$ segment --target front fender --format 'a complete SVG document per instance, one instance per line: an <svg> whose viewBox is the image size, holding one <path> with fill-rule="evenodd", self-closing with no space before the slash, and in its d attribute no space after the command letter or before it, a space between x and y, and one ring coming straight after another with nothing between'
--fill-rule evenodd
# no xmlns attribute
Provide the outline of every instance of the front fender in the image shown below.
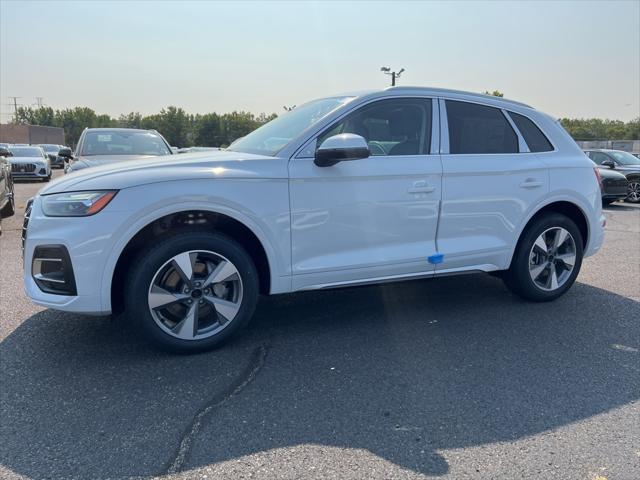
<svg viewBox="0 0 640 480"><path fill-rule="evenodd" d="M144 197L146 205L131 211L114 236L118 238L111 246L104 267L101 282L101 302L103 311L111 311L111 294L112 280L117 262L126 246L136 234L148 225L164 216L190 210L198 210L226 215L240 222L252 231L264 248L270 268L271 293L283 293L291 290L290 267L290 247L288 190L286 181L271 180L262 182L258 186L246 184L257 182L249 180L216 180L214 195L211 191L211 182L190 181L187 189L182 181L180 185L160 184L121 190L112 203L115 209ZM239 204L239 200L244 196L244 200L255 198L255 202ZM256 190L262 194L256 196ZM227 192L233 192L228 197Z"/></svg>

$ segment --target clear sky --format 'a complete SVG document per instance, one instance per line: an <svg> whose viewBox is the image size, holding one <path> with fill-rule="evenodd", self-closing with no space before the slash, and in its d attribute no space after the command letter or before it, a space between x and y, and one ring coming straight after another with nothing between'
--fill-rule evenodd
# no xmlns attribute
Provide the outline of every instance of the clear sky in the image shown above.
<svg viewBox="0 0 640 480"><path fill-rule="evenodd" d="M256 112L281 112L283 107L339 92L384 87L390 79L379 71L381 65L406 69L399 82L406 85L423 85L477 91L500 89L509 98L523 101L556 116L613 118L627 120L640 115L640 1L562 2L323 2L267 2L91 1L81 2L0 0L0 92L3 122L9 119L8 96L19 96L22 104L33 105L38 97L54 108L85 106L114 116L127 112L154 113L171 104L193 113L245 110Z"/></svg>

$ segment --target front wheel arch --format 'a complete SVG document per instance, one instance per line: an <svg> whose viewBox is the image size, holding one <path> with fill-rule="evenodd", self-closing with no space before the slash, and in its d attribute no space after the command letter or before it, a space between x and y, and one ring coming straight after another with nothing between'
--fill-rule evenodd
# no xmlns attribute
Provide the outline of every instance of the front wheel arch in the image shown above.
<svg viewBox="0 0 640 480"><path fill-rule="evenodd" d="M131 260L147 245L183 229L193 230L194 227L203 231L213 231L225 234L237 242L249 253L258 271L259 291L262 295L270 293L272 267L263 244L253 231L241 222L227 215L213 211L193 209L180 211L164 215L148 223L137 232L127 243L120 253L112 274L110 289L111 311L116 314L122 313L124 309L124 282Z"/></svg>

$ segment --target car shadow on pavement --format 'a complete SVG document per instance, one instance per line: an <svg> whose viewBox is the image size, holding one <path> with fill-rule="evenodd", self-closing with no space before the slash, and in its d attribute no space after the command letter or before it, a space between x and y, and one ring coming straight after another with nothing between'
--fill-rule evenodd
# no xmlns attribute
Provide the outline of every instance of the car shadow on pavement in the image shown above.
<svg viewBox="0 0 640 480"><path fill-rule="evenodd" d="M176 356L156 352L137 339L125 322L44 311L27 320L1 343L1 463L13 471L31 478L71 477L92 478L158 475L173 467L189 470L280 448L308 444L367 450L384 460L414 472L435 475L447 474L449 467L440 450L516 440L594 416L639 399L638 301L578 282L566 296L550 304L525 303L507 292L497 279L483 275L262 298L254 320L241 338L214 352L192 356ZM198 429L191 424L198 413Z"/></svg>

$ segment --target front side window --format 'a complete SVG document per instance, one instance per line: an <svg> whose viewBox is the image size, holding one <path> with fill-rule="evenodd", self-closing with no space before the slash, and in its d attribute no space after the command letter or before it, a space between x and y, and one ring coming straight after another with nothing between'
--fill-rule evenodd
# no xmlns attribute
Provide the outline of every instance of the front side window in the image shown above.
<svg viewBox="0 0 640 480"><path fill-rule="evenodd" d="M362 136L367 141L372 156L426 155L430 153L431 135L431 124L432 116L430 99L391 99L378 101L360 108L332 126L319 137L317 143L318 147L328 137L343 133L352 133Z"/></svg>
<svg viewBox="0 0 640 480"><path fill-rule="evenodd" d="M522 135L530 151L535 153L552 151L553 147L542 131L536 126L534 122L527 117L510 111L509 114L516 125L516 126Z"/></svg>
<svg viewBox="0 0 640 480"><path fill-rule="evenodd" d="M592 161L594 161L596 164L601 165L604 161L611 160L606 154L599 152L589 152L589 154L588 154Z"/></svg>
<svg viewBox="0 0 640 480"><path fill-rule="evenodd" d="M503 114L499 109L477 104L465 102L446 100L446 104L449 134L449 154L490 154L515 153L519 152L517 135Z"/></svg>

